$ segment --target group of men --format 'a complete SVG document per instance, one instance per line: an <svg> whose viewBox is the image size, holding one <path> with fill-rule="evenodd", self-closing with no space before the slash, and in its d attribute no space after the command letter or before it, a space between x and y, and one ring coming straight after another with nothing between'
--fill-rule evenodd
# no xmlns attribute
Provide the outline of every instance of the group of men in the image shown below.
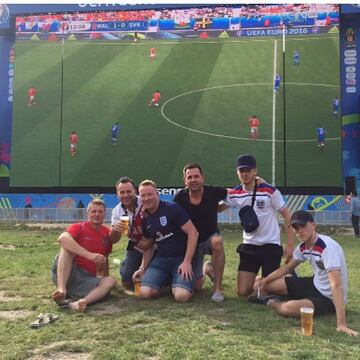
<svg viewBox="0 0 360 360"><path fill-rule="evenodd" d="M57 289L53 294L53 299L59 306L82 312L88 305L106 296L116 284L116 280L108 274L108 257L113 245L124 235L126 226L122 220L123 215L129 216L128 244L125 258L120 267L120 275L123 286L131 290L135 281L141 281L140 297L144 299L156 298L162 294L165 287L170 286L174 299L179 302L189 301L194 293L202 289L206 275L212 280L214 289L211 300L220 303L225 300L222 285L225 262L224 242L217 225L217 213L229 207L240 208L241 220L246 230L244 212L255 214L257 224L254 229L243 232L243 242L237 249L240 259L237 276L237 294L250 302L268 305L284 316L299 316L301 306L313 307L316 314L337 313L337 330L353 335L358 333L347 327L345 319L345 307L347 287L347 273L344 255L340 246L333 239L316 233L314 220L309 212L297 211L291 216L278 189L257 177L257 167L255 158L247 153L237 157L236 170L241 184L233 189L205 185L205 177L199 164L187 164L183 170L185 188L179 191L171 202L161 200L155 183L151 180L142 180L137 190L131 179L123 177L115 184L120 203L113 209L111 230L104 226L105 204L100 200L93 200L88 207L88 221L70 226L58 239L61 249L54 262L52 272ZM299 278L293 273L294 267L307 260L311 263L315 275L310 278ZM280 238L280 230L276 215L277 211L283 218L287 240L284 251L285 265L280 267L283 251ZM301 241L294 251L294 236L295 232ZM96 276L98 267L105 268L100 277ZM204 262L205 255L211 255L211 261ZM286 301L274 295L286 296Z"/></svg>

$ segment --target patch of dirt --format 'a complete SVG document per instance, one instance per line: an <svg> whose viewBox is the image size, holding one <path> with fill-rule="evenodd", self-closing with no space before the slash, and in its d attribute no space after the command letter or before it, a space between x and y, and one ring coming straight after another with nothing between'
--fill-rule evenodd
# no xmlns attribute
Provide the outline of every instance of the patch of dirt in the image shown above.
<svg viewBox="0 0 360 360"><path fill-rule="evenodd" d="M14 245L6 244L0 244L0 249L7 250L16 250L16 247Z"/></svg>
<svg viewBox="0 0 360 360"><path fill-rule="evenodd" d="M319 225L318 223L317 228L317 232L322 234L331 235L352 235L354 234L353 230L351 226L331 225Z"/></svg>
<svg viewBox="0 0 360 360"><path fill-rule="evenodd" d="M91 354L85 353L80 353L60 352L52 352L54 353L49 353L42 355L36 355L30 358L27 359L30 360L46 360L50 359L63 360L88 360L92 359Z"/></svg>
<svg viewBox="0 0 360 360"><path fill-rule="evenodd" d="M219 324L223 326L227 326L231 325L231 322L223 321L219 321Z"/></svg>
<svg viewBox="0 0 360 360"><path fill-rule="evenodd" d="M16 296L7 296L4 291L0 291L0 302L5 302L18 301L23 300L23 298Z"/></svg>
<svg viewBox="0 0 360 360"><path fill-rule="evenodd" d="M341 235L347 235L352 236L350 235L354 236L354 232L353 228L352 228L346 227L348 228L339 228L336 233L336 234Z"/></svg>
<svg viewBox="0 0 360 360"><path fill-rule="evenodd" d="M94 315L98 316L105 315L109 315L122 312L124 310L121 306L120 304L102 304L100 305L95 305L90 308L88 308L88 312Z"/></svg>
<svg viewBox="0 0 360 360"><path fill-rule="evenodd" d="M206 333L211 334L217 334L219 333L219 329L212 326L211 326L209 327L208 328L208 332Z"/></svg>
<svg viewBox="0 0 360 360"><path fill-rule="evenodd" d="M215 308L210 311L212 313L210 314L221 316L223 316L224 312L224 308L223 308L217 307L219 308Z"/></svg>
<svg viewBox="0 0 360 360"><path fill-rule="evenodd" d="M75 340L73 341L61 341L38 347L32 351L34 355L27 360L43 360L47 359L68 360L89 360L92 358L90 353L79 353L64 351L56 351L56 349L59 349L64 346L68 346L72 344L77 345L81 343Z"/></svg>
<svg viewBox="0 0 360 360"><path fill-rule="evenodd" d="M29 223L26 225L30 228L38 228L42 230L47 229L64 229L71 225L70 223Z"/></svg>
<svg viewBox="0 0 360 360"><path fill-rule="evenodd" d="M13 310L11 311L0 311L0 318L4 318L8 320L14 320L24 318L29 316L33 314L33 312L26 310Z"/></svg>
<svg viewBox="0 0 360 360"><path fill-rule="evenodd" d="M40 346L31 351L36 355L43 353L47 351L59 349L63 346L72 345L76 345L80 344L80 342L75 340L71 340L67 341L60 341L51 343L46 345Z"/></svg>

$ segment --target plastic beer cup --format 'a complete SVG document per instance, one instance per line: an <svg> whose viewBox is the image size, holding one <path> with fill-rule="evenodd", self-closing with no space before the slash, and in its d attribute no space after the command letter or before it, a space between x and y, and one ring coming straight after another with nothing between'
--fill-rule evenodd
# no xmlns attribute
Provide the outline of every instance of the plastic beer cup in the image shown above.
<svg viewBox="0 0 360 360"><path fill-rule="evenodd" d="M107 263L103 262L97 262L96 265L96 277L101 278L103 278L105 275L105 264Z"/></svg>
<svg viewBox="0 0 360 360"><path fill-rule="evenodd" d="M313 319L314 309L309 307L302 307L300 308L301 318L301 324L302 334L306 336L311 336L313 333Z"/></svg>
<svg viewBox="0 0 360 360"><path fill-rule="evenodd" d="M123 235L129 236L129 216L125 215L120 217L120 221L124 224L125 228L124 233L123 231Z"/></svg>
<svg viewBox="0 0 360 360"><path fill-rule="evenodd" d="M140 291L141 281L139 280L135 280L134 283L134 291L135 295L139 297L140 295Z"/></svg>

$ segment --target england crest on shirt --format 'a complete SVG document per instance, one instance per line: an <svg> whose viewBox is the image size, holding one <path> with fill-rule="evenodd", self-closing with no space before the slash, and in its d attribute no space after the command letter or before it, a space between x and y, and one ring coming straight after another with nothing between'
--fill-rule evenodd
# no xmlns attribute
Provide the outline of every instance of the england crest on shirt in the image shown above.
<svg viewBox="0 0 360 360"><path fill-rule="evenodd" d="M160 216L160 222L161 226L165 227L167 224L167 220L166 216L162 216L161 218Z"/></svg>
<svg viewBox="0 0 360 360"><path fill-rule="evenodd" d="M256 203L256 205L258 209L264 209L265 207L265 201L260 199L259 201L257 198Z"/></svg>
<svg viewBox="0 0 360 360"><path fill-rule="evenodd" d="M325 267L323 261L319 260L320 261L315 261L316 265L320 268L318 269L325 270Z"/></svg>

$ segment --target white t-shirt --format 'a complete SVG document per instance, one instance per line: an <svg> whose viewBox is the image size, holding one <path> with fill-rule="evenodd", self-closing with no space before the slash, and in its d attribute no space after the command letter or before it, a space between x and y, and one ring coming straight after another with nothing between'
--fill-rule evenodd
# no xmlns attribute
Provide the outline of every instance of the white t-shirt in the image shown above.
<svg viewBox="0 0 360 360"><path fill-rule="evenodd" d="M123 207L121 202L112 210L111 225L113 225L119 221L121 216L128 215L129 217L129 222L131 225L134 214L130 210L126 209ZM137 196L135 211L135 214L137 214L141 208L141 200L139 196Z"/></svg>
<svg viewBox="0 0 360 360"><path fill-rule="evenodd" d="M112 211L111 223L113 226L116 222L120 221L120 217L125 215L129 215L129 222L130 228L131 240L137 242L142 238L141 215L140 216L142 205L141 200L139 196L137 196L136 199L135 213L133 213L129 210L122 206L121 201Z"/></svg>
<svg viewBox="0 0 360 360"><path fill-rule="evenodd" d="M310 249L306 248L305 243L300 243L293 252L293 259L302 262L309 261L314 273L314 285L319 292L326 297L332 299L332 293L328 273L333 270L340 270L345 304L347 300L347 269L345 257L341 246L333 239L327 236L317 234L317 238L314 246Z"/></svg>
<svg viewBox="0 0 360 360"><path fill-rule="evenodd" d="M276 211L280 210L285 207L285 203L279 190L268 184L264 183L262 184L258 184L256 190L256 196L254 205L254 209L259 221L259 227L252 233L243 232L244 243L256 245L273 244L281 245L280 238L280 231L278 221L276 215ZM253 192L247 192L242 186L238 186L233 189L228 190L228 195L225 201L225 203L232 207L237 207L240 209L246 205L251 205Z"/></svg>

